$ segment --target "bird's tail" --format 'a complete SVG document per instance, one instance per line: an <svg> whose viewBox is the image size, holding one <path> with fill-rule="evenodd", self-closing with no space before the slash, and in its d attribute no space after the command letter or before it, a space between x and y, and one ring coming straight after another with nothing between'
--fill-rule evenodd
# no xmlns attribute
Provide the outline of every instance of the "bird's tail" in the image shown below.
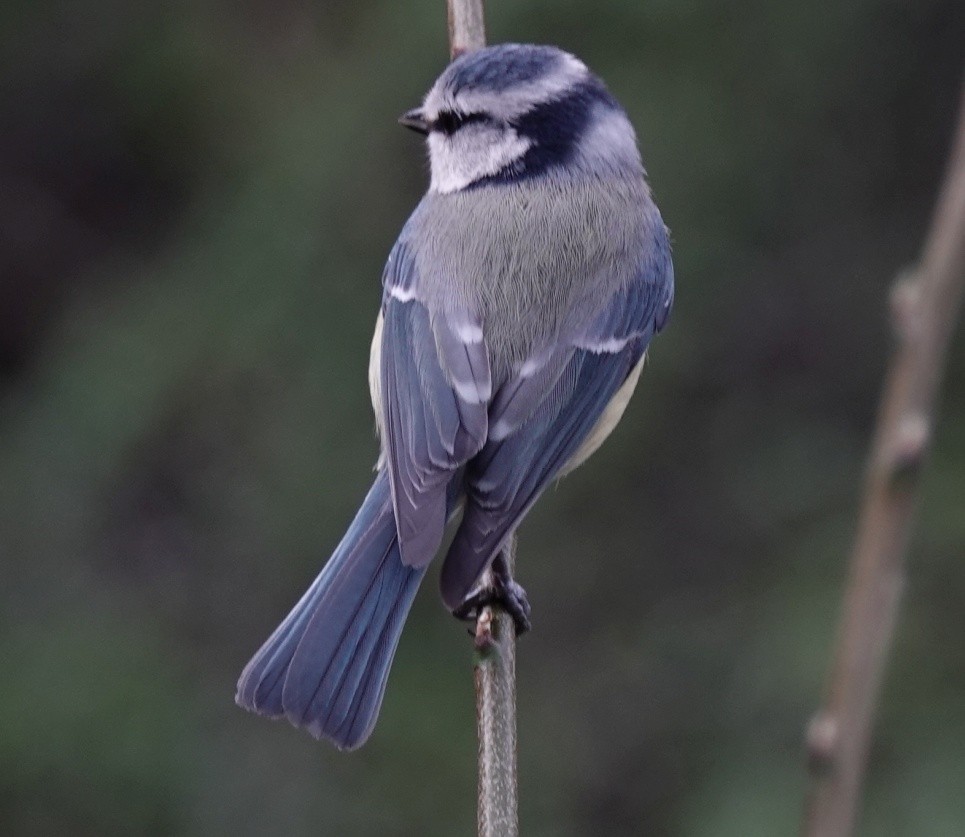
<svg viewBox="0 0 965 837"><path fill-rule="evenodd" d="M380 472L349 529L333 555L306 593L244 669L237 684L236 702L245 709L271 717L285 716L294 725L305 729L316 738L326 737L341 749L353 749L363 744L370 734L379 712L390 668L404 622L426 569L402 565L388 480L384 470Z"/></svg>

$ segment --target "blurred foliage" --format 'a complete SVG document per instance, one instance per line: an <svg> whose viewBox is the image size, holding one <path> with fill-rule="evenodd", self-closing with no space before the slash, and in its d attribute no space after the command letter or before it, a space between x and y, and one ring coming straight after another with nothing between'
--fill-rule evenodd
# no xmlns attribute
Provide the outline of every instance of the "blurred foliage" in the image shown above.
<svg viewBox="0 0 965 837"><path fill-rule="evenodd" d="M14 0L0 7L0 523L5 572L0 627L0 832L7 834L469 834L474 820L475 750L469 644L427 582L402 642L379 727L369 746L350 757L234 708L236 674L329 555L365 490L376 449L364 375L383 258L425 184L424 152L393 120L421 96L447 60L443 4L224 0L168 4ZM557 43L579 54L607 80L636 123L657 198L674 233L679 302L622 427L592 462L541 501L522 531L519 575L534 602L535 630L519 646L522 829L529 835L607 834L772 835L795 833L805 781L801 740L827 666L866 448L889 345L885 304L891 279L917 257L940 177L962 77L965 9L957 0L815 2L489 2L490 39ZM874 748L862 835L949 835L965 831L965 387L965 345L958 335L914 548L908 592Z"/></svg>

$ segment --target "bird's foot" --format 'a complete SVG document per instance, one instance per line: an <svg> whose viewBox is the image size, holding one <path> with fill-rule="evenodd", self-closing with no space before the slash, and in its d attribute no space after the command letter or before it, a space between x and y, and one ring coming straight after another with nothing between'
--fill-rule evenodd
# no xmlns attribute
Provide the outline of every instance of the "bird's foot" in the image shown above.
<svg viewBox="0 0 965 837"><path fill-rule="evenodd" d="M531 609L526 592L522 586L513 579L504 556L501 552L494 560L490 569L491 584L481 584L472 590L453 612L457 618L468 621L476 621L484 608L490 605L498 605L508 613L513 620L516 635L519 636L531 629L530 615Z"/></svg>

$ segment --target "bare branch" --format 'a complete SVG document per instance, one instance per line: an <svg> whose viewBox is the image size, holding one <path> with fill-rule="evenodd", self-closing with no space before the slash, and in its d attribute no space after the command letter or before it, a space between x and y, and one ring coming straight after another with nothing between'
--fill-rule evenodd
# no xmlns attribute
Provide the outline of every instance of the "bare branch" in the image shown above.
<svg viewBox="0 0 965 837"><path fill-rule="evenodd" d="M825 704L810 724L807 739L812 778L802 831L804 837L845 837L853 831L870 739L871 726L904 584L905 559L917 505L921 469L929 447L941 379L965 283L965 89L950 162L920 264L912 277L898 280L892 295L892 309L897 345L884 390L871 452L834 660L828 683Z"/></svg>
<svg viewBox="0 0 965 837"><path fill-rule="evenodd" d="M477 655L474 674L476 693L479 750L478 799L477 824L479 837L513 837L518 834L516 685L515 668L515 627L512 617L500 608L490 606L483 608L476 625L475 642ZM514 566L516 536L512 535L504 550L504 554L511 572Z"/></svg>
<svg viewBox="0 0 965 837"><path fill-rule="evenodd" d="M464 53L482 48L486 45L483 0L447 0L448 24L450 51L451 58L455 58Z"/></svg>

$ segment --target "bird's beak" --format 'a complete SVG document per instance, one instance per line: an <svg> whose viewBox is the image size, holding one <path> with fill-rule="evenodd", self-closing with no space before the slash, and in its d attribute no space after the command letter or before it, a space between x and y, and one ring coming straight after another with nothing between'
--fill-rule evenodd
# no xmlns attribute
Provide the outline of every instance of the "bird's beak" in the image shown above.
<svg viewBox="0 0 965 837"><path fill-rule="evenodd" d="M404 113L398 120L401 125L424 135L428 134L429 129L428 125L420 108L414 108Z"/></svg>

